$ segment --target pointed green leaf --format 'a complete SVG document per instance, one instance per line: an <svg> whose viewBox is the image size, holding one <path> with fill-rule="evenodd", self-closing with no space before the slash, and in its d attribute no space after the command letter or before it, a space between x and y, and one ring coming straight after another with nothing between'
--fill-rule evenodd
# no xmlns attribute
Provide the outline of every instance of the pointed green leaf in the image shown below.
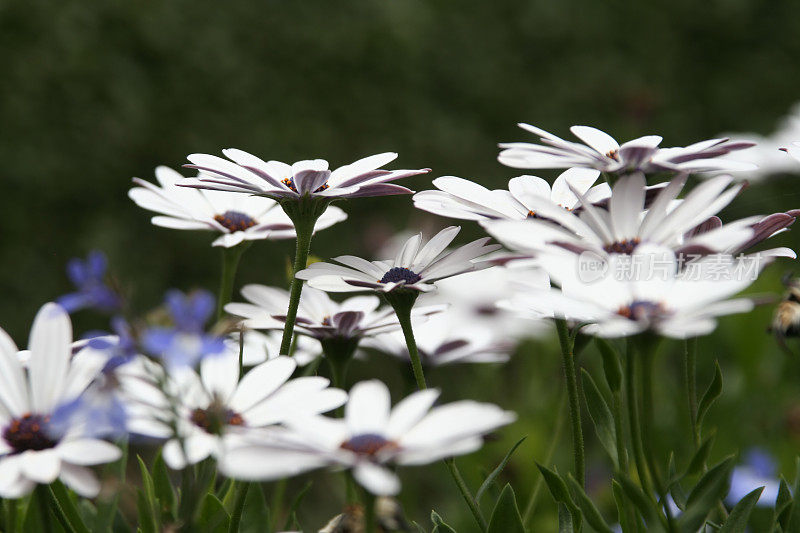
<svg viewBox="0 0 800 533"><path fill-rule="evenodd" d="M612 533L612 530L603 518L599 511L580 485L569 473L567 477L567 482L577 500L577 504L583 513L584 518L590 526L599 532L604 533Z"/></svg>
<svg viewBox="0 0 800 533"><path fill-rule="evenodd" d="M717 533L745 533L748 520L750 515L765 487L761 487L750 492L736 504L722 526Z"/></svg>
<svg viewBox="0 0 800 533"><path fill-rule="evenodd" d="M687 496L681 485L682 476L677 475L675 460L673 451L670 454L667 471L668 471L668 482L667 489L671 496L676 506L682 511L685 511Z"/></svg>
<svg viewBox="0 0 800 533"><path fill-rule="evenodd" d="M153 468L153 480L155 496L159 502L162 517L169 517L170 521L175 521L176 502L176 498L166 465L160 452L156 458Z"/></svg>
<svg viewBox="0 0 800 533"><path fill-rule="evenodd" d="M488 528L488 533L526 533L522 520L516 501L514 492L510 484L506 484L503 489L492 513Z"/></svg>
<svg viewBox="0 0 800 533"><path fill-rule="evenodd" d="M581 375L583 384L584 396L590 417L594 425L596 434L602 445L610 457L614 465L615 469L619 468L615 427L612 412L602 394L589 374L585 369L581 369Z"/></svg>
<svg viewBox="0 0 800 533"><path fill-rule="evenodd" d="M658 511L654 506L655 504L643 493L641 489L625 476L620 476L617 480L625 496L634 506L647 524L648 528L654 530L661 527L661 525L657 518Z"/></svg>
<svg viewBox="0 0 800 533"><path fill-rule="evenodd" d="M731 456L716 465L703 475L689 495L685 512L680 516L679 521L682 530L694 532L702 526L710 512L714 509L716 502L722 499L728 493L730 472L733 467L734 458Z"/></svg>
<svg viewBox="0 0 800 533"><path fill-rule="evenodd" d="M523 437L517 441L507 453L500 463L486 478L475 495L475 500L480 501L481 497L488 488L500 474L507 464L515 451L527 437Z"/></svg>
<svg viewBox="0 0 800 533"><path fill-rule="evenodd" d="M558 515L559 533L574 533L575 531L573 523L572 516L568 509L566 505L559 503L558 506Z"/></svg>
<svg viewBox="0 0 800 533"><path fill-rule="evenodd" d="M431 510L431 520L434 526L432 533L456 533L456 531L451 527L444 522L440 515L438 515L435 511Z"/></svg>
<svg viewBox="0 0 800 533"><path fill-rule="evenodd" d="M785 479L781 475L778 495L777 495L774 513L775 525L779 525L784 528L787 525L793 500L791 491Z"/></svg>
<svg viewBox="0 0 800 533"><path fill-rule="evenodd" d="M702 421L708 410L717 398L721 395L723 388L722 375L721 370L717 361L715 361L715 374L708 388L703 395L698 406L697 417L697 425L698 427L702 425Z"/></svg>
<svg viewBox="0 0 800 533"><path fill-rule="evenodd" d="M604 373L609 389L613 392L619 392L622 380L622 374L620 362L621 356L614 346L606 340L599 337L595 337L595 341L602 356Z"/></svg>
<svg viewBox="0 0 800 533"><path fill-rule="evenodd" d="M582 519L582 515L580 510L574 502L563 479L554 471L550 470L542 465L537 463L537 465L552 496L557 503L564 504L567 508L572 516L574 527L579 530L581 529Z"/></svg>
<svg viewBox="0 0 800 533"><path fill-rule="evenodd" d="M638 531L637 522L631 522L631 519L636 520L635 510L628 506L628 500L625 495L622 486L616 480L612 480L612 490L617 509L619 523L623 532L628 533Z"/></svg>
<svg viewBox="0 0 800 533"><path fill-rule="evenodd" d="M304 486L297 495L292 502L289 509L288 515L290 518L294 516L303 499L310 489L312 485L312 481L308 481ZM288 529L289 524L288 522L284 525L284 529Z"/></svg>
<svg viewBox="0 0 800 533"><path fill-rule="evenodd" d="M214 494L208 493L203 500L197 522L197 531L204 533L227 533L228 526L230 518L222 503Z"/></svg>
<svg viewBox="0 0 800 533"><path fill-rule="evenodd" d="M715 438L715 434L711 434L701 445L690 461L685 473L685 475L690 476L700 473L707 461Z"/></svg>
<svg viewBox="0 0 800 533"><path fill-rule="evenodd" d="M151 503L146 494L141 488L137 492L137 502L138 522L139 530L143 533L158 533L159 529L154 509L151 507Z"/></svg>

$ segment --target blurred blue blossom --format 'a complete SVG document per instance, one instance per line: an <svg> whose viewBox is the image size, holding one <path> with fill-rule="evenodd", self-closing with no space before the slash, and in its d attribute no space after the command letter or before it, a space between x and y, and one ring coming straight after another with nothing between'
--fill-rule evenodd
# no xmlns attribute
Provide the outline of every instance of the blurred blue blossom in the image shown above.
<svg viewBox="0 0 800 533"><path fill-rule="evenodd" d="M764 489L757 503L758 506L769 507L774 506L778 494L780 483L777 477L777 468L773 458L765 450L754 448L745 453L744 462L734 468L731 478L730 489L725 502L733 506L751 491L763 486Z"/></svg>
<svg viewBox="0 0 800 533"><path fill-rule="evenodd" d="M88 340L87 345L96 350L103 351L108 353L108 360L103 369L104 374L112 372L122 365L130 361L139 351L137 342L133 335L132 329L126 320L121 317L115 317L111 319L112 335L101 332L87 335Z"/></svg>
<svg viewBox="0 0 800 533"><path fill-rule="evenodd" d="M204 327L215 308L215 299L208 291L197 291L187 295L177 290L167 292L165 302L174 324L173 328L154 327L145 331L142 337L142 347L151 355L162 358L166 365L171 367L184 366L193 366L204 356L222 353L225 348L223 337L205 333Z"/></svg>
<svg viewBox="0 0 800 533"><path fill-rule="evenodd" d="M70 280L77 290L60 297L57 301L64 309L71 313L81 309L92 308L105 312L112 312L118 310L122 304L122 300L119 294L105 283L107 260L105 254L93 249L88 255L86 259L74 258L67 263L67 273Z"/></svg>

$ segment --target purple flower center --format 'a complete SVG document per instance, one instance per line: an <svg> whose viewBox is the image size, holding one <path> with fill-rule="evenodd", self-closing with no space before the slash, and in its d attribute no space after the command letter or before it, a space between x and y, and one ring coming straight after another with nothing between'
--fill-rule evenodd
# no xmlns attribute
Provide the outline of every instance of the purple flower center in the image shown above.
<svg viewBox="0 0 800 533"><path fill-rule="evenodd" d="M405 284L412 284L418 282L421 278L421 276L407 268L403 267L393 267L383 275L384 276L380 279L380 283L392 283L405 282Z"/></svg>
<svg viewBox="0 0 800 533"><path fill-rule="evenodd" d="M51 417L26 413L22 417L13 419L10 423L4 430L2 435L5 440L13 449L15 453L21 453L28 450L39 451L55 447L57 443L48 432Z"/></svg>
<svg viewBox="0 0 800 533"><path fill-rule="evenodd" d="M282 179L282 183L294 192L299 193L295 185L293 177ZM325 190L329 188L329 184L323 184L313 192L318 193Z"/></svg>
<svg viewBox="0 0 800 533"><path fill-rule="evenodd" d="M665 310L662 304L648 301L634 301L628 305L620 308L616 313L619 315L634 321L649 321L665 314Z"/></svg>
<svg viewBox="0 0 800 533"><path fill-rule="evenodd" d="M220 435L226 426L244 426L244 419L240 414L230 409L214 404L205 409L199 408L192 411L190 418L191 422L202 429L209 434Z"/></svg>
<svg viewBox="0 0 800 533"><path fill-rule="evenodd" d="M214 220L231 232L244 231L247 229L256 225L256 221L246 214L236 211L228 210L221 214L215 215Z"/></svg>
<svg viewBox="0 0 800 533"><path fill-rule="evenodd" d="M351 451L359 455L374 456L382 450L396 448L397 444L377 434L363 434L354 436L340 445L340 448Z"/></svg>
<svg viewBox="0 0 800 533"><path fill-rule="evenodd" d="M620 241L608 244L603 247L606 252L611 253L625 254L629 255L632 254L641 241L638 237L633 239Z"/></svg>

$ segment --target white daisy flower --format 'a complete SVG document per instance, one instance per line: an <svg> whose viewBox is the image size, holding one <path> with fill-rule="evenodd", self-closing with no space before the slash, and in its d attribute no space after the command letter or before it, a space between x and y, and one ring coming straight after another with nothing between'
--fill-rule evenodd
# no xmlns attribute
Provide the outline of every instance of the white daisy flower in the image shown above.
<svg viewBox="0 0 800 533"><path fill-rule="evenodd" d="M785 152L798 162L800 162L800 141L793 141L791 146L784 148L780 149Z"/></svg>
<svg viewBox="0 0 800 533"><path fill-rule="evenodd" d="M461 227L452 226L442 230L421 247L422 235L418 234L408 240L393 260L375 261L371 262L354 256L340 256L333 259L337 264L318 262L297 273L297 278L307 280L310 286L329 292L352 292L370 290L388 292L398 289L426 292L436 289L432 282L445 278L491 266L488 262L483 261L478 258L498 249L500 245L487 245L489 238L482 238L451 251L445 250L459 232Z"/></svg>
<svg viewBox="0 0 800 533"><path fill-rule="evenodd" d="M357 296L349 298L340 303L333 300L323 291L309 287L302 294L299 305L295 328L298 333L320 340L335 338L363 338L400 329L400 325L393 310L388 307L380 308L380 299L376 296ZM245 318L243 324L247 327L257 329L283 329L285 324L285 311L289 297L287 291L262 285L252 284L243 287L241 293L252 304L240 303L227 304L225 309L228 313ZM415 319L445 310L446 305L436 305L414 310Z"/></svg>
<svg viewBox="0 0 800 533"><path fill-rule="evenodd" d="M413 198L415 207L438 215L469 220L502 219L525 219L536 215L527 200L531 196L548 199L554 204L568 210L574 209L579 203L578 197L571 191L572 187L584 195L587 201L594 203L607 199L611 194L610 186L605 183L593 186L600 174L597 170L582 168L573 168L564 172L553 182L552 189L548 182L539 177L527 175L512 178L508 183L508 190L490 190L474 182L453 176L446 176L435 179L432 183L439 189L417 192Z"/></svg>
<svg viewBox="0 0 800 533"><path fill-rule="evenodd" d="M688 172L735 171L753 170L756 166L749 163L719 158L729 153L751 147L755 143L744 141L731 141L727 139L712 139L695 143L686 147L658 148L663 138L655 135L641 137L621 144L608 134L595 128L584 126L571 126L570 131L585 144L567 141L532 125L520 123L520 127L538 136L543 144L519 143L503 143L499 145L503 149L497 159L503 164L515 168L564 168L579 167L596 169L603 172L624 174L635 171L642 171L646 173L663 172Z"/></svg>
<svg viewBox="0 0 800 533"><path fill-rule="evenodd" d="M743 243L720 250L724 254L735 256L746 252L755 246L768 239L784 232L795 222L797 216L800 216L800 210L795 209L784 212L775 213L762 217L753 217L746 220L753 220L749 225L753 232L751 238ZM716 216L712 216L707 220L691 230L683 237L687 239L719 229L723 226L722 220ZM756 252L764 258L785 257L796 259L796 253L791 249L786 247L781 247Z"/></svg>
<svg viewBox="0 0 800 533"><path fill-rule="evenodd" d="M272 198L277 200L307 196L333 199L408 194L413 191L389 182L411 176L426 173L429 169L388 171L380 168L397 158L397 153L383 153L367 157L331 171L326 160L319 159L299 161L290 165L277 161L265 161L253 155L238 149L227 149L222 152L229 160L207 154L194 154L187 156L191 164L185 166L200 170L198 177L182 180L181 186L223 191L238 192Z"/></svg>
<svg viewBox="0 0 800 533"><path fill-rule="evenodd" d="M264 333L247 328L244 333L243 366L253 366L278 357L282 334L279 330L268 331ZM318 358L321 354L320 344L314 339L303 336L296 339L292 356L299 366L305 366ZM238 356L240 349L240 336L239 332L233 332L225 341L226 350Z"/></svg>
<svg viewBox="0 0 800 533"><path fill-rule="evenodd" d="M468 323L470 327L464 327L465 323L455 320L447 313L433 317L425 323L415 326L414 331L417 348L423 365L433 367L462 363L502 363L508 361L510 350L514 347L512 342L497 342L493 331L478 324ZM365 339L360 345L364 348L371 348L394 356L406 361L410 360L406 342L402 332L396 331Z"/></svg>
<svg viewBox="0 0 800 533"><path fill-rule="evenodd" d="M244 241L266 239L289 239L295 237L294 226L290 219L274 200L262 197L233 195L212 190L199 190L177 186L186 179L179 173L165 166L158 166L155 173L159 186L135 177L132 181L141 186L132 188L128 196L140 207L162 214L151 219L154 225L173 229L214 231L223 234L212 242L213 246L233 247ZM330 205L316 222L315 231L321 230L346 219L347 215L339 208Z"/></svg>
<svg viewBox="0 0 800 533"><path fill-rule="evenodd" d="M703 275L703 259L696 264L701 269L681 270L674 252L667 248L644 245L630 256L614 254L609 257L606 275L588 279L582 274L577 256L568 252L552 253L541 256L539 262L561 289L530 289L500 303L503 307L529 315L548 315L567 318L579 322L592 322L581 331L603 337L623 337L650 330L667 337L686 338L710 333L716 326L716 317L729 314L747 312L753 308L754 302L749 298L728 299L753 283L753 277L723 275L731 271L726 269L720 276ZM708 267L705 272L712 275L714 270Z"/></svg>
<svg viewBox="0 0 800 533"><path fill-rule="evenodd" d="M351 390L343 420L316 416L287 420L285 424L289 430L269 443L254 442L240 446L226 455L219 465L222 472L233 478L253 480L275 479L324 466L351 468L355 478L364 488L377 495L394 495L400 491L400 481L389 465L417 465L430 463L445 458L470 453L480 448L483 442L481 436L514 421L516 415L491 404L463 401L432 407L439 395L438 391L429 389L412 393L392 409L389 390L381 381L373 380L356 384Z"/></svg>
<svg viewBox="0 0 800 533"><path fill-rule="evenodd" d="M237 441L255 433L260 435L264 428L284 422L288 419L326 412L341 406L346 400L346 392L328 387L329 380L315 376L290 379L297 363L289 357L280 356L254 367L239 380L238 354L226 353L218 356L203 359L198 373L190 369L183 369L172 376L172 382L167 387L173 401L177 401L177 421L165 416L169 411L169 399L162 393L158 399L148 399L152 407L150 414L152 421L161 424L161 428L149 435L156 438L170 437L163 449L164 460L171 468L182 469L188 464L194 464L210 456L219 457ZM178 438L170 430L174 424L177 428Z"/></svg>
<svg viewBox="0 0 800 533"><path fill-rule="evenodd" d="M0 329L0 445L0 498L16 499L30 493L37 484L49 484L59 479L81 496L95 497L101 488L98 480L87 466L113 462L121 457L121 451L110 443L85 436L85 429L80 424L61 427L57 433L50 427L51 418L60 406L77 398L93 380L100 368L95 364L83 364L72 359L72 330L69 316L60 306L50 303L42 307L36 316L31 331L27 373L18 357L18 350L9 336Z"/></svg>
<svg viewBox="0 0 800 533"><path fill-rule="evenodd" d="M629 254L644 243L657 244L695 253L715 253L744 244L753 237L752 225L759 217L739 220L704 233L692 235L687 233L729 204L742 188L742 183L728 187L732 181L731 176L718 176L705 181L690 191L682 201L674 201L685 182L685 177L675 178L663 189L645 213L645 180L641 173L622 177L615 185L607 210L585 202L579 215L556 207L546 200L534 198L529 199L541 218L518 221L482 221L481 225L493 236L511 248L527 252L538 252L555 246L578 252L592 251L599 255L616 254Z"/></svg>

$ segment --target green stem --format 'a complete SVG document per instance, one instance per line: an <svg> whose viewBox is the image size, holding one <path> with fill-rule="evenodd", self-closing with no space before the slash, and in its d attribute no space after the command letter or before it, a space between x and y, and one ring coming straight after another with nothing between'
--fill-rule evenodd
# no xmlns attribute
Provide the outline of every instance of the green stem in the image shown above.
<svg viewBox="0 0 800 533"><path fill-rule="evenodd" d="M697 400L696 377L696 365L697 337L686 339L685 358L685 375L690 421L695 450L699 448L701 438L700 429L697 424Z"/></svg>
<svg viewBox="0 0 800 533"><path fill-rule="evenodd" d="M375 533L377 530L377 524L375 508L376 497L365 489L364 494L364 529L365 533Z"/></svg>
<svg viewBox="0 0 800 533"><path fill-rule="evenodd" d="M559 338L567 387L570 418L571 419L575 476L581 487L585 487L585 456L582 429L577 376L573 352L573 344L570 339L568 327L564 319L556 319L555 323Z"/></svg>
<svg viewBox="0 0 800 533"><path fill-rule="evenodd" d="M37 485L34 490L30 505L36 505L37 507L43 533L52 533L54 530L50 514L50 494L47 485Z"/></svg>
<svg viewBox="0 0 800 533"><path fill-rule="evenodd" d="M453 458L444 459L444 461L450 473L469 508L482 531L488 531L488 525L481 512L474 498L466 484L457 467Z"/></svg>
<svg viewBox="0 0 800 533"><path fill-rule="evenodd" d="M426 390L427 386L413 331L411 319L411 312L419 292L401 289L385 293L384 297L393 308L403 331L417 386L419 390ZM449 458L444 461L462 496L482 531L487 531L488 526L473 496L462 477L453 459Z"/></svg>
<svg viewBox="0 0 800 533"><path fill-rule="evenodd" d="M3 505L5 513L4 514L4 524L5 530L11 533L15 533L17 530L17 500L4 500Z"/></svg>
<svg viewBox="0 0 800 533"><path fill-rule="evenodd" d="M655 442L652 433L652 429L654 417L653 400L653 388L652 383L654 352L646 347L640 351L642 363L640 373L642 401L642 412L641 429L647 466L649 473L661 502L667 521L668 531L674 531L674 527L671 512L666 500L667 494L654 454Z"/></svg>
<svg viewBox="0 0 800 533"><path fill-rule="evenodd" d="M635 385L635 369L636 371L635 359L636 355L632 345L632 341L628 340L625 367L625 387L630 433L634 455L634 459L641 486L645 493L652 499L652 492L647 470L646 471L639 419L638 404Z"/></svg>
<svg viewBox="0 0 800 533"><path fill-rule="evenodd" d="M310 221L300 218L299 220L294 220L296 233L296 250L291 282L289 306L287 312L280 350L280 354L287 355L290 353L296 317L303 285L303 280L296 278L298 272L306 267L316 218Z"/></svg>
<svg viewBox="0 0 800 533"><path fill-rule="evenodd" d="M237 533L239 529L247 496L247 494L251 483L241 482L240 483L237 489L234 505L229 524L228 533Z"/></svg>
<svg viewBox="0 0 800 533"><path fill-rule="evenodd" d="M47 489L48 503L51 510L61 526L67 533L89 533L85 526L79 529L73 526L73 522L68 518L64 508L67 505L72 506L71 502L64 502L61 498L69 498L62 484L63 493L60 498L52 485ZM73 518L75 522L83 526L82 520L78 516Z"/></svg>
<svg viewBox="0 0 800 533"><path fill-rule="evenodd" d="M270 515L273 521L273 530L279 527L278 524L283 511L283 503L287 485L287 478L279 479L275 484L271 500L270 511Z"/></svg>
<svg viewBox="0 0 800 533"><path fill-rule="evenodd" d="M216 316L217 320L221 319L224 313L224 306L231 301L235 278L239 262L243 253L250 245L249 240L232 247L222 249L222 264L220 286L218 295Z"/></svg>
<svg viewBox="0 0 800 533"><path fill-rule="evenodd" d="M565 419L562 415L563 411L563 389L558 396L557 402L558 410L555 427L552 434L552 439L546 453L546 458L543 464L547 465L551 464L561 437ZM544 477L539 475L536 481L524 511L523 516L523 524L527 527L535 509L539 494L544 484Z"/></svg>

